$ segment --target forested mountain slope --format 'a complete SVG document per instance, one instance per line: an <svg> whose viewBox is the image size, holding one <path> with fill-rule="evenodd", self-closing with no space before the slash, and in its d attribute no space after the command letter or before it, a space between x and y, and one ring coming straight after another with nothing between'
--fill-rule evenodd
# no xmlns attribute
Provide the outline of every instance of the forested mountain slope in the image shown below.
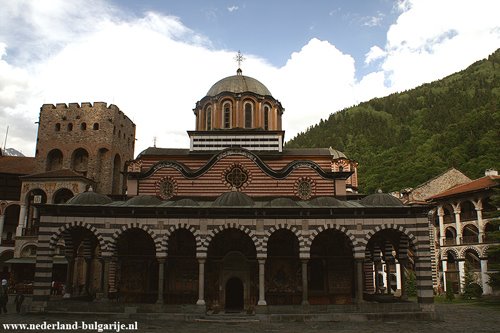
<svg viewBox="0 0 500 333"><path fill-rule="evenodd" d="M345 152L348 157L359 162L360 192L371 193L380 188L385 192L415 186L437 175L451 167L457 168L472 178L483 176L485 168L500 168L500 48L486 59L476 62L466 69L440 80L407 91L368 101L333 114L327 119L299 134L287 143L286 147L333 147Z"/></svg>

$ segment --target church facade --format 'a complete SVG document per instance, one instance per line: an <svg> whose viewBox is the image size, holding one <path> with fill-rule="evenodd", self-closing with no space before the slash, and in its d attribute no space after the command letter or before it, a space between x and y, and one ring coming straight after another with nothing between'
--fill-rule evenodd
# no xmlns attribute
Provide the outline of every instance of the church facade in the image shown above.
<svg viewBox="0 0 500 333"><path fill-rule="evenodd" d="M405 274L415 272L419 303L423 309L432 309L433 295L427 207L406 205L388 194L378 193L362 197L357 194L357 163L333 148L316 149L286 149L281 121L284 109L263 84L238 70L237 75L227 77L214 84L194 108L195 130L189 131L190 149L148 148L131 161L121 159L123 179L120 187L126 188L126 200L114 200L109 196L118 185L103 183L89 173L99 171L88 164L87 174L78 173L80 180L88 189L67 200L47 202L36 205L37 246L33 296L34 305L43 308L51 300L51 285L56 278L65 285L66 297L94 296L101 299L116 298L126 303L186 304L197 305L207 311L253 311L271 306L300 305L358 304L364 301L406 300ZM55 156L49 164L52 172L65 169ZM66 269L55 274L58 258L67 261Z"/></svg>

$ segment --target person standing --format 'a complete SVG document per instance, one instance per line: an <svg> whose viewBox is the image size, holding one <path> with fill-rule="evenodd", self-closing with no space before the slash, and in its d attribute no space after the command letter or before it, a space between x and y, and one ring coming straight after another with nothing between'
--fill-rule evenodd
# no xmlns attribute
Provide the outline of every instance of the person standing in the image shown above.
<svg viewBox="0 0 500 333"><path fill-rule="evenodd" d="M2 279L1 283L0 294L0 315L2 312L7 313L7 310L6 305L8 301L8 290L7 281L6 279Z"/></svg>
<svg viewBox="0 0 500 333"><path fill-rule="evenodd" d="M18 289L16 293L16 298L15 296L14 302L16 306L16 312L19 313L21 312L21 307L25 297L20 289Z"/></svg>

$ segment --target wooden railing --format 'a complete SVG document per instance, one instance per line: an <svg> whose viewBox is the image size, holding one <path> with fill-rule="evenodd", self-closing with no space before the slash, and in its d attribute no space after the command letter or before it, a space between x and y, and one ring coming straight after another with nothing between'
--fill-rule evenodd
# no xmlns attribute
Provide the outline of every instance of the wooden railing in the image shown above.
<svg viewBox="0 0 500 333"><path fill-rule="evenodd" d="M460 220L463 221L472 221L477 219L477 213L473 211L468 211L466 212L462 212L460 215Z"/></svg>
<svg viewBox="0 0 500 333"><path fill-rule="evenodd" d="M444 223L454 223L455 221L455 219L453 215L445 215L443 218Z"/></svg>
<svg viewBox="0 0 500 333"><path fill-rule="evenodd" d="M470 244L479 243L477 234L476 236L472 235L474 236L463 236L462 239L462 243L465 244Z"/></svg>
<svg viewBox="0 0 500 333"><path fill-rule="evenodd" d="M454 238L447 238L444 240L444 244L445 246L456 245L456 239Z"/></svg>

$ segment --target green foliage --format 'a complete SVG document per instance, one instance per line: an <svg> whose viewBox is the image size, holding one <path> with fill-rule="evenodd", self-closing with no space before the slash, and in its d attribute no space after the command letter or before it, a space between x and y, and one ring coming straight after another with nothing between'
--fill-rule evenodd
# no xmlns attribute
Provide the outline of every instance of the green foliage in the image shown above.
<svg viewBox="0 0 500 333"><path fill-rule="evenodd" d="M465 261L464 272L464 287L463 292L461 295L463 299L468 299L477 298L481 297L483 291L482 290L481 286L480 285L476 283L476 279L473 272L471 268L471 264L467 261Z"/></svg>
<svg viewBox="0 0 500 333"><path fill-rule="evenodd" d="M500 245L496 245L490 247L487 252L488 256L488 267L490 271L493 271L493 273L489 273L490 278L489 280L489 284L492 288L496 289L500 289ZM494 194L490 198L490 203L498 208L497 210L492 212L485 217L490 218L490 223L495 231L489 232L487 235L488 239L491 239L500 244L500 189L495 187Z"/></svg>
<svg viewBox="0 0 500 333"><path fill-rule="evenodd" d="M404 280L406 293L408 297L416 297L417 295L416 273L412 270L405 270L405 282Z"/></svg>
<svg viewBox="0 0 500 333"><path fill-rule="evenodd" d="M455 293L454 295L452 284L450 280L447 280L446 283L446 294L445 296L447 301L453 301L455 297Z"/></svg>
<svg viewBox="0 0 500 333"><path fill-rule="evenodd" d="M472 178L480 177L486 169L500 166L500 138L497 131L500 125L500 48L486 60L478 61L465 70L435 82L423 85L414 89L380 98L376 98L353 107L331 114L329 118L301 133L287 143L287 147L333 147L345 152L348 157L359 162L360 186L361 191L370 193L381 187L385 191L392 191L420 184L452 167L456 167Z"/></svg>

